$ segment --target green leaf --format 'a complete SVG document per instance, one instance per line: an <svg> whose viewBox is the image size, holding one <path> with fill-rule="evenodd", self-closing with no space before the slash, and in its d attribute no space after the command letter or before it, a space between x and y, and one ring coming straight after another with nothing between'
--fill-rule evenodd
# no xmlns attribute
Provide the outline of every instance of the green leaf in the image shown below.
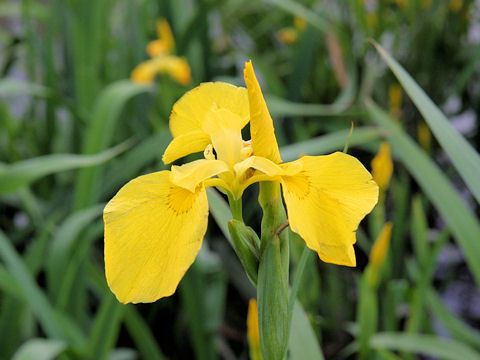
<svg viewBox="0 0 480 360"><path fill-rule="evenodd" d="M430 160L427 156L418 146L398 125L387 113L383 111L371 101L367 99L366 106L368 114L373 121L386 129L388 138L395 156L402 161L405 166L443 217L451 229L452 233L463 252L470 269L478 285L480 285L480 260L478 256L480 252L480 225L477 219L467 207L437 165Z"/></svg>
<svg viewBox="0 0 480 360"><path fill-rule="evenodd" d="M480 331L472 327L455 316L443 303L434 290L429 290L427 296L427 301L429 309L440 321L450 334L454 338L465 343L470 345L480 351Z"/></svg>
<svg viewBox="0 0 480 360"><path fill-rule="evenodd" d="M37 180L42 177L58 172L97 165L106 162L125 150L130 146L130 142L125 142L117 146L101 153L93 155L57 154L38 157L17 162L11 165L0 168L0 195L15 191Z"/></svg>
<svg viewBox="0 0 480 360"><path fill-rule="evenodd" d="M445 116L425 93L405 70L378 44L374 42L373 43L377 50L386 62L419 110L435 136L452 161L452 162L478 202L480 203L480 156L468 142L449 122Z"/></svg>
<svg viewBox="0 0 480 360"><path fill-rule="evenodd" d="M294 360L313 359L320 360L324 359L321 349L313 329L303 308L299 302L295 301L293 313L289 343L290 360Z"/></svg>
<svg viewBox="0 0 480 360"><path fill-rule="evenodd" d="M233 244L228 227L228 223L233 217L229 206L225 199L221 195L218 191L212 188L207 188L207 195L209 204L210 212L223 234L233 248Z"/></svg>
<svg viewBox="0 0 480 360"><path fill-rule="evenodd" d="M293 15L304 19L313 26L322 31L327 31L331 29L331 24L327 20L311 10L302 5L301 3L290 0L267 0L267 2L271 4L276 5L283 10Z"/></svg>
<svg viewBox="0 0 480 360"><path fill-rule="evenodd" d="M19 347L11 360L53 360L57 358L66 348L66 344L62 341L49 339L30 339Z"/></svg>
<svg viewBox="0 0 480 360"><path fill-rule="evenodd" d="M25 82L14 79L7 78L0 80L0 97L14 97L22 95L30 95L40 97L46 97L50 95L49 89L43 85Z"/></svg>
<svg viewBox="0 0 480 360"><path fill-rule="evenodd" d="M344 147L349 135L350 129L345 129L331 133L305 141L281 147L280 151L282 159L285 161L292 161L297 159L303 155L319 155L334 151L341 151ZM349 141L349 146L351 147L366 143L379 139L381 135L380 131L376 128L370 127L360 127L355 128Z"/></svg>
<svg viewBox="0 0 480 360"><path fill-rule="evenodd" d="M137 95L151 90L151 88L135 84L128 80L120 80L110 85L103 90L95 104L92 117L89 122L83 146L83 154L94 154L107 148L111 143L120 115L121 110L128 100ZM75 193L74 207L77 209L93 204L98 193L101 182L102 181L96 178L100 175L99 169L94 168L82 170L78 175Z"/></svg>
<svg viewBox="0 0 480 360"><path fill-rule="evenodd" d="M47 257L46 271L48 288L53 299L58 300L59 291L63 283L62 279L64 279L68 265L71 260L71 256L75 248L76 240L81 231L95 219L102 214L104 204L100 204L81 211L76 212L70 215L62 224L58 229L51 243Z"/></svg>
<svg viewBox="0 0 480 360"><path fill-rule="evenodd" d="M8 238L0 230L0 257L5 263L9 271L15 279L22 290L24 299L26 300L42 326L43 329L48 336L53 338L62 339L63 337L61 327L55 314L53 309L44 294L35 282L21 258L11 244Z"/></svg>
<svg viewBox="0 0 480 360"><path fill-rule="evenodd" d="M128 305L125 314L125 323L128 331L134 342L136 347L144 359L161 360L166 359L162 353L148 325L137 311L132 305Z"/></svg>
<svg viewBox="0 0 480 360"><path fill-rule="evenodd" d="M433 335L394 333L385 332L383 333L378 333L371 338L370 343L373 348L413 352L447 360L480 360L480 354L471 349L469 346L454 340L442 338Z"/></svg>
<svg viewBox="0 0 480 360"><path fill-rule="evenodd" d="M117 338L124 312L125 306L119 303L112 293L107 293L103 299L102 304L95 317L90 334L88 345L88 353L92 359L102 360L106 359L110 351L114 346Z"/></svg>

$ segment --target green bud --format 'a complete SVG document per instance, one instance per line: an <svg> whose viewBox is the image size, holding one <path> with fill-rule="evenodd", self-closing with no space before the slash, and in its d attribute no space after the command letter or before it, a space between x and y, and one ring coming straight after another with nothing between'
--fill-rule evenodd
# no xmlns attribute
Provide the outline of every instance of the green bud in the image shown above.
<svg viewBox="0 0 480 360"><path fill-rule="evenodd" d="M264 250L260 263L257 288L258 293L258 310L259 322L260 342L263 355L265 360L283 360L287 349L288 335L288 282L283 271L280 241L279 236L274 236L269 239Z"/></svg>
<svg viewBox="0 0 480 360"><path fill-rule="evenodd" d="M252 228L247 226L243 222L233 219L228 222L229 231L233 241L234 249L244 268L249 278L254 285L256 285L257 281L259 262L259 252L260 240L255 232Z"/></svg>

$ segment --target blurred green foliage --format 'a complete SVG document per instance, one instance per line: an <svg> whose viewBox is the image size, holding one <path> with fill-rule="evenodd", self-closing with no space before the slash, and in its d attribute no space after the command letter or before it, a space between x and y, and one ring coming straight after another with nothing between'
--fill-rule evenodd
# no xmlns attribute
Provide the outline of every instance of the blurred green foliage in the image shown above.
<svg viewBox="0 0 480 360"><path fill-rule="evenodd" d="M173 296L148 305L120 305L106 286L103 269L102 208L122 185L136 176L165 168L160 158L170 139L167 120L173 104L183 93L201 82L219 80L241 85L244 61L252 58L273 116L283 158L288 161L302 154L316 155L343 149L353 120L355 127L348 149L368 167L382 139L390 142L395 160L394 177L385 197L358 230L357 269L322 263L291 233L292 284L298 300L290 310L293 314L288 355L290 359L325 358L415 359L421 354L444 359L480 359L480 302L479 145L480 75L480 10L472 0L383 0L319 1L267 0L251 2L236 0L47 0L14 0L0 3L0 358L77 359L247 359L246 325L247 300L256 294L228 241L227 221L231 218L224 198L214 191L209 193L212 218L202 251ZM176 53L187 58L192 70L193 83L187 89L163 75L150 87L136 85L129 80L130 72L146 57L145 46L155 38L155 22L162 16L170 22L176 41ZM389 255L379 274L379 284L368 287L364 272L373 241L386 221L394 223ZM255 199L258 190L250 189L244 196L245 222L259 229L261 213ZM278 32L288 27L296 34L293 42L285 43ZM386 49L382 59L369 39L374 39ZM391 88L400 84L404 90L395 96Z"/></svg>

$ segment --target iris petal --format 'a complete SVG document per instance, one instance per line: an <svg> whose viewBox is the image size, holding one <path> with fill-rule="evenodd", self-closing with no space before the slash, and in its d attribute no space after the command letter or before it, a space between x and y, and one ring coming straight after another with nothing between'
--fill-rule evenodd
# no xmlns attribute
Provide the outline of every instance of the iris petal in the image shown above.
<svg viewBox="0 0 480 360"><path fill-rule="evenodd" d="M356 158L338 152L327 156L304 157L292 163L300 162L303 168L298 174L291 176L282 176L282 187L291 229L302 237L310 248L316 251L323 261L342 265L355 266L355 257L352 245L356 242L355 232L362 218L372 210L378 199L378 187L372 179L371 175Z"/></svg>
<svg viewBox="0 0 480 360"><path fill-rule="evenodd" d="M107 283L121 303L153 302L162 297L171 295L199 252L208 223L208 203L204 187L199 187L194 193L171 183L169 171L162 171L136 178L125 185L107 205L104 211L105 233L105 262Z"/></svg>
<svg viewBox="0 0 480 360"><path fill-rule="evenodd" d="M199 184L205 180L223 172L229 171L229 168L225 162L218 160L211 160L201 159L179 166L172 166L172 182L177 185L194 192Z"/></svg>
<svg viewBox="0 0 480 360"><path fill-rule="evenodd" d="M213 105L216 104L218 108L223 108L235 114L240 118L242 123L240 128L243 128L249 121L248 101L247 90L241 87L237 87L230 84L219 82L211 82L209 83L204 83L188 92L179 99L173 107L169 123L172 136L174 137L194 131L203 131L203 124Z"/></svg>
<svg viewBox="0 0 480 360"><path fill-rule="evenodd" d="M162 159L165 164L168 164L180 158L190 154L204 151L205 149L211 141L209 136L201 131L194 131L189 133L180 135L174 138L168 146L163 155Z"/></svg>
<svg viewBox="0 0 480 360"><path fill-rule="evenodd" d="M276 163L280 163L282 161L280 155L278 146L274 132L273 122L269 112L259 84L255 75L251 61L245 63L244 76L248 92L248 97L250 113L250 128L252 144L252 147L256 156L266 157Z"/></svg>

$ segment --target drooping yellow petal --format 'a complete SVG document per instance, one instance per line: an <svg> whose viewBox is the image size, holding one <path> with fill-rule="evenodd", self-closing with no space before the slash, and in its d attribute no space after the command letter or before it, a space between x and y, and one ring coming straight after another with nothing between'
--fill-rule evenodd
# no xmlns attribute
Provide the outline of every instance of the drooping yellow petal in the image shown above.
<svg viewBox="0 0 480 360"><path fill-rule="evenodd" d="M393 162L390 153L390 146L388 142L382 142L378 153L371 162L373 179L383 191L387 190L389 185L390 180L393 173Z"/></svg>
<svg viewBox="0 0 480 360"><path fill-rule="evenodd" d="M110 201L104 209L105 237L105 266L108 285L121 303L153 302L162 297L171 295L175 290L179 282L198 254L207 227L208 207L206 192L203 187L199 187L194 193L171 183L169 170L137 177L125 185Z"/></svg>
<svg viewBox="0 0 480 360"><path fill-rule="evenodd" d="M162 73L170 75L174 80L183 85L187 85L191 81L190 68L186 60L182 58L171 55L167 55L163 56L159 56L139 64L133 71L131 75L131 80L137 83L145 85L150 85L157 74Z"/></svg>
<svg viewBox="0 0 480 360"><path fill-rule="evenodd" d="M203 151L209 145L211 141L208 135L201 131L194 131L189 133L180 135L174 138L168 146L165 151L163 155L162 159L165 164L168 164L178 159L187 155Z"/></svg>
<svg viewBox="0 0 480 360"><path fill-rule="evenodd" d="M269 112L259 84L255 75L251 60L245 64L244 77L248 92L248 97L250 113L250 128L252 144L254 155L268 158L269 159L276 163L281 163L281 159L277 142L274 131L273 122Z"/></svg>
<svg viewBox="0 0 480 360"><path fill-rule="evenodd" d="M370 212L378 200L378 188L370 174L356 158L342 153L338 152L324 156L310 156L304 157L292 163L300 163L302 170L293 176L282 176L282 187L291 229L302 237L310 248L316 251L323 261L342 265L355 266L355 254L352 246L356 241L355 232L364 216Z"/></svg>
<svg viewBox="0 0 480 360"><path fill-rule="evenodd" d="M152 84L157 73L154 64L150 59L146 61L141 63L135 67L131 74L131 80L136 83L142 85L150 85Z"/></svg>
<svg viewBox="0 0 480 360"><path fill-rule="evenodd" d="M219 109L224 108L235 114L242 119L243 128L249 121L249 114L247 90L241 87L237 87L230 84L219 82L211 82L209 83L204 83L183 95L174 105L172 111L169 124L172 135L174 137L194 131L203 131L203 124L206 118L206 114L211 111L213 105L216 104Z"/></svg>
<svg viewBox="0 0 480 360"><path fill-rule="evenodd" d="M250 299L248 308L247 321L247 336L249 345L250 355L251 360L262 360L263 358L261 351L260 345L259 330L258 316L257 303L255 299Z"/></svg>
<svg viewBox="0 0 480 360"><path fill-rule="evenodd" d="M190 191L195 192L198 185L205 180L223 172L229 171L229 168L225 162L218 160L211 160L201 159L179 166L172 166L172 182L176 185L189 190Z"/></svg>

